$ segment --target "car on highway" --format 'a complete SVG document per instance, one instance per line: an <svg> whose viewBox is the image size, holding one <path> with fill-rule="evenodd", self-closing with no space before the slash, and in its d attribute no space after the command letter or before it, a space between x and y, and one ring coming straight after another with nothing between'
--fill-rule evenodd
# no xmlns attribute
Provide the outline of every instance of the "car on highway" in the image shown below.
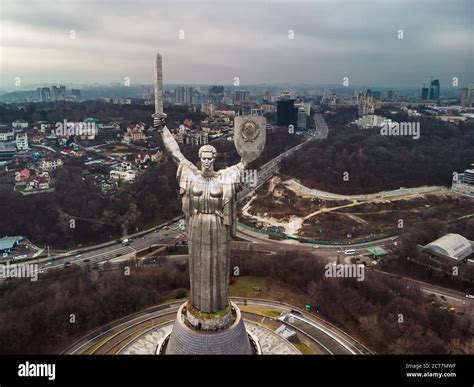
<svg viewBox="0 0 474 387"><path fill-rule="evenodd" d="M67 267L71 266L71 262L65 262L64 265L64 267Z"/></svg>
<svg viewBox="0 0 474 387"><path fill-rule="evenodd" d="M344 253L346 255L352 255L356 253L356 250L352 249L348 250L345 250Z"/></svg>
<svg viewBox="0 0 474 387"><path fill-rule="evenodd" d="M84 259L84 261L82 262L86 263L90 262L90 259Z"/></svg>
<svg viewBox="0 0 474 387"><path fill-rule="evenodd" d="M474 295L470 294L466 294L466 298L473 299L474 299Z"/></svg>
<svg viewBox="0 0 474 387"><path fill-rule="evenodd" d="M80 258L83 256L81 255L76 255L75 258Z"/></svg>
<svg viewBox="0 0 474 387"><path fill-rule="evenodd" d="M132 240L131 238L125 238L127 239L123 239L121 243L125 245L129 244L133 241Z"/></svg>
<svg viewBox="0 0 474 387"><path fill-rule="evenodd" d="M44 266L49 266L53 264L51 263L53 262L49 261L47 262L46 262Z"/></svg>

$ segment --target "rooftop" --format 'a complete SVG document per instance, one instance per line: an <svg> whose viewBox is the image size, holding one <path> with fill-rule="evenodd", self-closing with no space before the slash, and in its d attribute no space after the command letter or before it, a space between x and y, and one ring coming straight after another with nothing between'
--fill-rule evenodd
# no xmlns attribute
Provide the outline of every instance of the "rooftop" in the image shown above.
<svg viewBox="0 0 474 387"><path fill-rule="evenodd" d="M443 236L439 238L425 246L426 248L431 250L437 253L448 256L455 259L463 259L467 257L473 253L473 244L466 238L461 235L457 234L450 233Z"/></svg>
<svg viewBox="0 0 474 387"><path fill-rule="evenodd" d="M25 238L22 236L8 236L0 238L0 250L11 249L17 243L23 240Z"/></svg>

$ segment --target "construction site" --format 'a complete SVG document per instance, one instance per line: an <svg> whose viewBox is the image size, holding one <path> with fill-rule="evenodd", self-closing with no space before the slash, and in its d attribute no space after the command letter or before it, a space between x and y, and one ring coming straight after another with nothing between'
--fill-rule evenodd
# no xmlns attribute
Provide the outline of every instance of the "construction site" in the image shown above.
<svg viewBox="0 0 474 387"><path fill-rule="evenodd" d="M394 190L367 195L342 195L308 189L292 179L283 181L277 176L263 186L243 205L241 221L250 226L260 229L280 232L292 237L297 237L327 241L349 242L355 239L380 237L400 234L407 228L427 219L434 218L450 223L474 214L474 201L470 198L451 191L447 188L436 186Z"/></svg>

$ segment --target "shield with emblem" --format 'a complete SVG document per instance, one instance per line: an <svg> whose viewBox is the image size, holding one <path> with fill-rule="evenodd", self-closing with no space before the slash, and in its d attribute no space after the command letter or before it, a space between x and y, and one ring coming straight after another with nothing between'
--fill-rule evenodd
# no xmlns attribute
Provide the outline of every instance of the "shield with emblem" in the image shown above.
<svg viewBox="0 0 474 387"><path fill-rule="evenodd" d="M263 151L266 139L266 118L261 116L236 116L234 119L234 142L238 153L244 162L249 163L256 159Z"/></svg>

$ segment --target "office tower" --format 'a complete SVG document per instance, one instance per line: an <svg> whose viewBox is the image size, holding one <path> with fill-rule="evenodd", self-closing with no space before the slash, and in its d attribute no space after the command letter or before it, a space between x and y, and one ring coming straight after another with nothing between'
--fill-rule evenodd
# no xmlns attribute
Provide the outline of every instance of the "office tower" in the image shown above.
<svg viewBox="0 0 474 387"><path fill-rule="evenodd" d="M42 87L44 88L39 88L37 89L38 93L38 100L41 102L47 102L51 101L51 95L50 88L48 87Z"/></svg>
<svg viewBox="0 0 474 387"><path fill-rule="evenodd" d="M175 103L178 104L185 105L189 105L193 104L193 97L194 89L191 87L177 87L175 90Z"/></svg>
<svg viewBox="0 0 474 387"><path fill-rule="evenodd" d="M360 117L362 117L366 115L373 114L375 110L375 105L373 99L373 97L367 96L362 96L359 98L358 105L358 113Z"/></svg>
<svg viewBox="0 0 474 387"><path fill-rule="evenodd" d="M428 95L429 89L425 87L425 84L423 84L423 88L421 90L421 100L426 100L428 99Z"/></svg>
<svg viewBox="0 0 474 387"><path fill-rule="evenodd" d="M52 86L51 89L51 97L52 101L57 101L60 93L59 87L55 86Z"/></svg>
<svg viewBox="0 0 474 387"><path fill-rule="evenodd" d="M65 100L66 94L66 87L62 85L59 88L59 96L58 100Z"/></svg>
<svg viewBox="0 0 474 387"><path fill-rule="evenodd" d="M235 90L233 93L233 97L234 103L250 102L250 91L246 90Z"/></svg>
<svg viewBox="0 0 474 387"><path fill-rule="evenodd" d="M438 100L440 95L440 85L439 80L436 79L431 81L429 93L429 99L432 100Z"/></svg>
<svg viewBox="0 0 474 387"><path fill-rule="evenodd" d="M461 88L459 91L459 95L460 103L462 106L471 107L474 101L474 84L470 84L469 87L465 88Z"/></svg>
<svg viewBox="0 0 474 387"><path fill-rule="evenodd" d="M82 100L81 99L81 91L78 89L72 89L72 96L78 101Z"/></svg>
<svg viewBox="0 0 474 387"><path fill-rule="evenodd" d="M208 92L208 102L210 102L214 104L215 105L221 104L224 97L224 87L222 86L210 86Z"/></svg>
<svg viewBox="0 0 474 387"><path fill-rule="evenodd" d="M288 99L286 95L283 95L277 103L277 125L282 126L286 126L293 125L295 128L297 124L297 116L298 112L294 105L295 101L294 99Z"/></svg>
<svg viewBox="0 0 474 387"><path fill-rule="evenodd" d="M184 104L185 96L185 87L177 87L175 90L175 103L178 104Z"/></svg>
<svg viewBox="0 0 474 387"><path fill-rule="evenodd" d="M297 121L297 128L300 130L306 130L307 124L307 119L308 115L307 115L305 110L304 107L300 107L298 110Z"/></svg>
<svg viewBox="0 0 474 387"><path fill-rule="evenodd" d="M192 94L192 104L196 104L200 105L202 102L202 95L200 91L196 89L195 88Z"/></svg>

